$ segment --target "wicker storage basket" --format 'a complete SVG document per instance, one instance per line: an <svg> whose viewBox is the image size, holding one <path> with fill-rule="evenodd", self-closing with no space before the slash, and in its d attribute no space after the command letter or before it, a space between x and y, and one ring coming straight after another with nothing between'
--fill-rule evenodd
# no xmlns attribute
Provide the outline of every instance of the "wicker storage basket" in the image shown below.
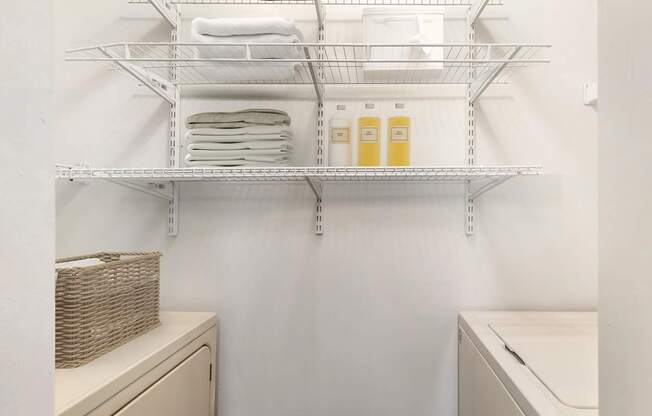
<svg viewBox="0 0 652 416"><path fill-rule="evenodd" d="M78 367L123 344L160 324L159 315L159 297L160 253L123 252L125 253L100 253L91 255L59 259L56 264L89 259L100 259L103 263L85 267L70 267L62 264L57 270L56 291L56 341L55 356L56 368L73 368Z"/></svg>

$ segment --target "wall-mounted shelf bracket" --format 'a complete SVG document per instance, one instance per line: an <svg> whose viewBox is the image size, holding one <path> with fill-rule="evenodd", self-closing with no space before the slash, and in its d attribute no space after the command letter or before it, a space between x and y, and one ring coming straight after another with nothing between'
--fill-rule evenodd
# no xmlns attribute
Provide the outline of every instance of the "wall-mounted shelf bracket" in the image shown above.
<svg viewBox="0 0 652 416"><path fill-rule="evenodd" d="M493 178L484 183L477 184L474 188L473 184L468 184L468 198L474 201L487 192L502 184L508 180L512 178L512 176L507 176L503 177Z"/></svg>
<svg viewBox="0 0 652 416"><path fill-rule="evenodd" d="M476 200L489 191L504 183L514 176L506 176L504 177L492 178L486 182L474 185L472 181L467 181L465 187L465 207L466 217L465 222L466 234L470 236L475 234L475 204Z"/></svg>
<svg viewBox="0 0 652 416"><path fill-rule="evenodd" d="M107 182L111 183L152 196L168 201L173 201L174 197L173 188L174 183L172 182L166 183L158 182L149 182L145 183L127 179L102 177L101 179ZM58 175L61 175L61 170L66 170L69 172L80 170L85 171L93 171L89 164L83 163L76 165L71 165L57 164ZM90 184L90 177L70 177L68 180L77 184L81 184L85 185Z"/></svg>
<svg viewBox="0 0 652 416"><path fill-rule="evenodd" d="M474 0L470 7L469 12L467 18L467 23L469 27L475 24L488 4L490 3L490 0Z"/></svg>
<svg viewBox="0 0 652 416"><path fill-rule="evenodd" d="M173 201L174 197L173 193L171 191L174 185L173 183L166 184L160 183L150 183L142 184L131 182L126 180L106 179L106 181L124 187L137 191L168 201Z"/></svg>
<svg viewBox="0 0 652 416"><path fill-rule="evenodd" d="M323 29L325 26L325 21L324 10L323 5L321 0L314 0L314 3L316 10L317 21L319 29Z"/></svg>
<svg viewBox="0 0 652 416"><path fill-rule="evenodd" d="M306 177L306 180L310 188L314 194L316 199L315 208L315 234L319 235L323 234L324 227L323 220L323 183L318 179L314 178Z"/></svg>
<svg viewBox="0 0 652 416"><path fill-rule="evenodd" d="M177 10L177 6L172 2L168 0L147 0L156 10L173 28L177 28L179 14Z"/></svg>
<svg viewBox="0 0 652 416"><path fill-rule="evenodd" d="M308 62L308 68L312 82L314 87L318 102L320 103L324 103L324 96L323 75L322 77L323 68L316 68L316 64L313 62ZM306 59L310 60L312 59L308 48L304 48Z"/></svg>
<svg viewBox="0 0 652 416"><path fill-rule="evenodd" d="M112 55L107 48L101 47L99 49L107 58L114 59L115 64L122 68L162 98L172 105L176 103L175 98L177 89L175 85L161 77L136 65L120 60L121 57ZM131 55L128 44L124 44L124 53L127 58Z"/></svg>
<svg viewBox="0 0 652 416"><path fill-rule="evenodd" d="M506 61L499 64L488 73L478 80L474 80L471 86L471 103L475 103L476 101L501 73L508 65L508 61L518 55L522 48L522 46L515 46L507 55ZM490 60L492 51L489 47L487 53Z"/></svg>

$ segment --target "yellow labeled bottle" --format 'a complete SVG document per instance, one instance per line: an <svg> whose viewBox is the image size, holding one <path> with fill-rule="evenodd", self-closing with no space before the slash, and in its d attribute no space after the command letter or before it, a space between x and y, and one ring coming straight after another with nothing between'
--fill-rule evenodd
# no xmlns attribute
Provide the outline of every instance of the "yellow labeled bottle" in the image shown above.
<svg viewBox="0 0 652 416"><path fill-rule="evenodd" d="M381 148L380 142L381 134L381 118L370 115L364 115L358 119L358 165L363 167L380 166ZM366 110L372 110L375 108L374 104L365 104Z"/></svg>
<svg viewBox="0 0 652 416"><path fill-rule="evenodd" d="M411 119L408 116L398 115L389 118L388 123L388 133L389 137L387 150L388 166L410 166ZM405 106L401 103L397 103L394 107L398 110L403 110Z"/></svg>

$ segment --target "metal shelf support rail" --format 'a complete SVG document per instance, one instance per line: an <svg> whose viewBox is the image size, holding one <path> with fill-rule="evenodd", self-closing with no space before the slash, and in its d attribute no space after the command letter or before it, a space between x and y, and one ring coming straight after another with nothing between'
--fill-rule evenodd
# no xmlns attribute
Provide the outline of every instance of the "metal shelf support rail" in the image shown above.
<svg viewBox="0 0 652 416"><path fill-rule="evenodd" d="M325 124L325 89L324 84L325 78L324 67L321 62L325 59L325 51L323 47L317 46L317 55L319 62L315 73L313 65L310 67L317 94L317 114L316 139L317 137L315 162L318 167L324 166L325 145L326 141ZM315 181L309 178L305 178L315 194L316 199L315 206L315 234L321 236L324 231L323 213L324 209L323 192L323 184L319 181ZM325 43L325 17L323 5L321 0L314 0L316 11L318 28L317 29L317 39L319 44Z"/></svg>
<svg viewBox="0 0 652 416"><path fill-rule="evenodd" d="M175 100L170 105L168 139L168 167L173 168L180 168L181 131L180 108L181 99L180 88L177 84L179 79L179 69L178 65L174 64L170 66L169 73L170 79L175 86ZM171 191L172 199L168 201L168 236L176 237L179 231L180 184L172 182L171 185ZM171 30L170 39L173 46L170 46L169 55L177 60L180 56L179 48L175 45L178 40L178 27L176 23L181 20L179 11L174 5L172 11L175 23Z"/></svg>
<svg viewBox="0 0 652 416"><path fill-rule="evenodd" d="M473 84L475 80L476 74L475 68L469 64L468 73L468 84L466 88L466 113L465 117L467 137L466 138L466 165L472 168L475 164L476 140L475 111L475 102ZM465 232L467 236L472 236L475 232L475 199L471 181L467 181L465 185ZM470 45L476 44L476 34L475 25L479 16L487 5L487 0L474 0L473 4L469 7L467 18L468 41ZM468 56L471 61L475 58L475 48L471 46L468 51Z"/></svg>

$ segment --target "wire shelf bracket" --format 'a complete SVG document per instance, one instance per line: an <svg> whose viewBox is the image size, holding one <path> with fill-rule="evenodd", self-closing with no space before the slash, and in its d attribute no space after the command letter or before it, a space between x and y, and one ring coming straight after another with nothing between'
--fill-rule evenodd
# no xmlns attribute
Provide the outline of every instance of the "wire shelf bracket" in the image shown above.
<svg viewBox="0 0 652 416"><path fill-rule="evenodd" d="M471 103L475 103L482 94L493 82L507 66L507 61L499 64L480 80L473 80L471 88ZM515 46L512 51L508 55L508 61L518 55L522 48L521 46ZM491 48L488 52L491 53Z"/></svg>
<svg viewBox="0 0 652 416"><path fill-rule="evenodd" d="M109 59L114 60L115 64L123 69L146 86L155 93L172 105L174 105L176 101L175 95L177 88L175 85L159 76L125 60L117 59L115 58L119 58L109 52L109 49L104 47L98 47L99 51ZM130 52L129 47L125 45L125 56L130 56Z"/></svg>
<svg viewBox="0 0 652 416"><path fill-rule="evenodd" d="M167 183L155 181L140 183L135 179L130 180L125 178L115 178L108 176L98 179L132 190L136 191L167 201L172 201L174 198L173 192L170 191L175 183L171 182ZM58 179L66 178L70 182L78 184L86 185L90 184L92 178L90 176L84 177L80 176L76 176L71 172L80 170L89 171L94 170L87 164L83 163L78 165L62 165L60 164L56 166Z"/></svg>
<svg viewBox="0 0 652 416"><path fill-rule="evenodd" d="M469 26L475 25L478 20L485 9L490 3L490 0L473 0L473 1L470 7L468 15L467 22Z"/></svg>
<svg viewBox="0 0 652 416"><path fill-rule="evenodd" d="M179 15L176 4L174 2L167 0L146 0L147 3L151 4L158 13L176 30L178 23L179 19Z"/></svg>
<svg viewBox="0 0 652 416"><path fill-rule="evenodd" d="M324 230L323 217L323 192L324 188L321 180L309 177L305 177L306 181L314 194L316 202L315 203L315 235L323 235Z"/></svg>

